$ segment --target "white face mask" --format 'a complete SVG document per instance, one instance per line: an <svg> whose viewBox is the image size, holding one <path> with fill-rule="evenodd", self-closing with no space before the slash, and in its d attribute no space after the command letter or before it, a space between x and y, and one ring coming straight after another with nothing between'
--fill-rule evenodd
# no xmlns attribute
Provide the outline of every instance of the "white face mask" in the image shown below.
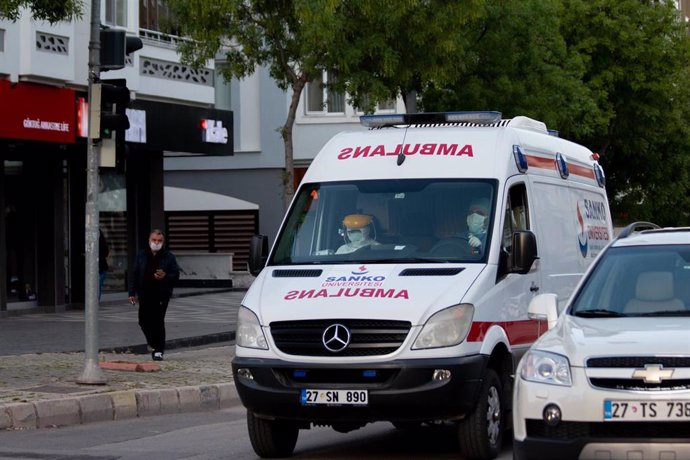
<svg viewBox="0 0 690 460"><path fill-rule="evenodd" d="M364 237L363 232L360 230L348 230L347 233L348 238L351 242L356 243L362 241Z"/></svg>
<svg viewBox="0 0 690 460"><path fill-rule="evenodd" d="M478 234L484 231L484 224L486 220L486 217L481 215L477 213L471 213L467 218L467 223L469 232L473 234Z"/></svg>
<svg viewBox="0 0 690 460"><path fill-rule="evenodd" d="M157 243L150 242L149 244L152 251L156 252L161 250L163 245L162 246L162 243L155 244Z"/></svg>

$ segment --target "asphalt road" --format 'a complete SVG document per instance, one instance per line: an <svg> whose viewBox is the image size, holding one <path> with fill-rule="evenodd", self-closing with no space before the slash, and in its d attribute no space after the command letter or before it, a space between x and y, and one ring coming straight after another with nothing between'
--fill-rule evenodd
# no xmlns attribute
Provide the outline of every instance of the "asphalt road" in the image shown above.
<svg viewBox="0 0 690 460"><path fill-rule="evenodd" d="M247 435L244 407L234 406L225 410L149 417L52 429L0 432L0 460L31 460L62 459L97 460L159 460L193 459L198 460L229 459L256 459ZM406 460L428 458L461 460L457 451L457 445L451 429L426 427L415 431L396 430L390 423L376 423L347 434L338 433L329 428L319 428L301 431L293 459L347 459ZM512 456L509 442L498 460L509 460Z"/></svg>

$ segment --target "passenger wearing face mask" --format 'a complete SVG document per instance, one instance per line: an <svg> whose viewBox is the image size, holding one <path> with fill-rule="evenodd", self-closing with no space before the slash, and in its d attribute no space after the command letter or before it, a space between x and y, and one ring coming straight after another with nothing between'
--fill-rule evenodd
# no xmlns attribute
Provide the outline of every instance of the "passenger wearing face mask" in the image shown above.
<svg viewBox="0 0 690 460"><path fill-rule="evenodd" d="M164 235L159 229L153 229L149 235L148 248L142 250L137 254L134 266L129 279L129 301L133 305L139 300L139 310L138 314L139 324L152 354L152 359L156 361L162 361L164 352L166 335L165 330L165 317L169 301L172 295L174 284L179 278L180 270L174 254L164 248Z"/></svg>
<svg viewBox="0 0 690 460"><path fill-rule="evenodd" d="M486 240L488 223L489 201L488 199L483 198L473 201L468 210L467 217L467 223L468 229L467 234L467 238L471 254L476 255L482 254Z"/></svg>
<svg viewBox="0 0 690 460"><path fill-rule="evenodd" d="M345 254L350 253L367 246L375 245L379 245L372 236L373 230L373 221L371 216L362 214L350 214L345 217L343 221L343 236L345 243L337 249L336 254Z"/></svg>

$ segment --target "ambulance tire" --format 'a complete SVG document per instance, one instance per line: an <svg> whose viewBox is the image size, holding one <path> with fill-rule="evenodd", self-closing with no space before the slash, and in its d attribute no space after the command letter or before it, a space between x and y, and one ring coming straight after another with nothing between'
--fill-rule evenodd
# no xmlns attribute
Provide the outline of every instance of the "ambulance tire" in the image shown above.
<svg viewBox="0 0 690 460"><path fill-rule="evenodd" d="M502 387L500 379L494 370L487 368L480 391L477 405L472 413L458 423L458 434L461 454L468 459L475 459L488 460L496 458L500 452L502 445L504 426L504 419Z"/></svg>
<svg viewBox="0 0 690 460"><path fill-rule="evenodd" d="M252 447L257 455L263 458L280 458L292 456L297 440L299 432L299 428L287 421L283 420L276 420L264 419L257 416L250 411L247 411L247 423L249 435Z"/></svg>

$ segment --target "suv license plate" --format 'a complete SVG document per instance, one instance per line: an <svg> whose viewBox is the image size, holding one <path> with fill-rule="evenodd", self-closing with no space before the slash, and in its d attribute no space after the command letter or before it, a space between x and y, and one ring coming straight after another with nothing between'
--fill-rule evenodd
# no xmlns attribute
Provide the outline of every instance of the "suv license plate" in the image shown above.
<svg viewBox="0 0 690 460"><path fill-rule="evenodd" d="M368 390L327 390L301 389L300 400L301 405L347 405L366 406L368 403Z"/></svg>
<svg viewBox="0 0 690 460"><path fill-rule="evenodd" d="M634 421L647 420L670 421L685 421L690 420L690 401L679 400L647 401L623 400L604 400L604 421Z"/></svg>

